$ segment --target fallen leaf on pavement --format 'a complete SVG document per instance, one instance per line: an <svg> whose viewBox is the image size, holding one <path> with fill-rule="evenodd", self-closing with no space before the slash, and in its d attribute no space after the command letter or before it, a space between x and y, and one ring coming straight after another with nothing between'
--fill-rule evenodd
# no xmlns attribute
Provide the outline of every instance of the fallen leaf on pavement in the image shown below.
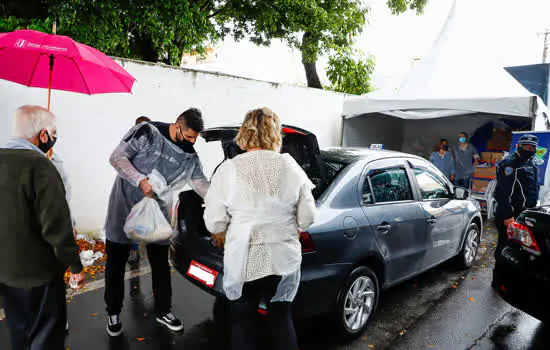
<svg viewBox="0 0 550 350"><path fill-rule="evenodd" d="M369 344L368 347L370 348L374 348L374 345L373 344Z"/></svg>
<svg viewBox="0 0 550 350"><path fill-rule="evenodd" d="M139 341L142 342L146 339L144 338L140 337L136 339Z"/></svg>
<svg viewBox="0 0 550 350"><path fill-rule="evenodd" d="M89 315L92 317L95 317L99 315L97 313L93 313Z"/></svg>
<svg viewBox="0 0 550 350"><path fill-rule="evenodd" d="M402 336L406 334L407 332L407 330L405 329L398 334L401 336Z"/></svg>
<svg viewBox="0 0 550 350"><path fill-rule="evenodd" d="M473 301L476 299L472 297L468 299L470 300L468 301Z"/></svg>
<svg viewBox="0 0 550 350"><path fill-rule="evenodd" d="M457 284L453 285L452 286L453 289L457 289L459 287L456 285Z"/></svg>

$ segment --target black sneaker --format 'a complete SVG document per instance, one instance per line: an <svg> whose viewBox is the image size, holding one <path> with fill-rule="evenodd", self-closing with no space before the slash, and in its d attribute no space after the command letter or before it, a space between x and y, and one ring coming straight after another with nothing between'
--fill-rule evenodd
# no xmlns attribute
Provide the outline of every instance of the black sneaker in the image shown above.
<svg viewBox="0 0 550 350"><path fill-rule="evenodd" d="M123 331L122 326L119 315L110 315L108 318L107 333L112 337L116 337L121 335Z"/></svg>
<svg viewBox="0 0 550 350"><path fill-rule="evenodd" d="M171 312L167 314L162 316L157 316L156 318L157 322L158 322L164 325L171 330L175 332L178 332L183 330L184 328L183 323L178 319L177 319Z"/></svg>

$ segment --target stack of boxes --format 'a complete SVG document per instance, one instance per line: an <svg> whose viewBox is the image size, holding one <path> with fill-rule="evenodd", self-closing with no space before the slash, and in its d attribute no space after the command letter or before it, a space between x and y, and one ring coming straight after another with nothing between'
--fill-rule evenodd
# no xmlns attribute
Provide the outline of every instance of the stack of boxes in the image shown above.
<svg viewBox="0 0 550 350"><path fill-rule="evenodd" d="M481 154L480 165L475 167L472 183L472 194L475 199L477 199L483 212L487 212L487 202L485 199L485 195L490 182L496 178L496 166L502 159L504 154L501 152L482 152Z"/></svg>
<svg viewBox="0 0 550 350"><path fill-rule="evenodd" d="M480 165L475 168L472 184L472 194L479 201L481 208L485 211L487 207L487 203L484 199L489 183L496 178L496 166L503 158L504 152L509 150L512 138L512 133L500 129L494 129L491 138L486 144L487 152L482 152L480 156Z"/></svg>

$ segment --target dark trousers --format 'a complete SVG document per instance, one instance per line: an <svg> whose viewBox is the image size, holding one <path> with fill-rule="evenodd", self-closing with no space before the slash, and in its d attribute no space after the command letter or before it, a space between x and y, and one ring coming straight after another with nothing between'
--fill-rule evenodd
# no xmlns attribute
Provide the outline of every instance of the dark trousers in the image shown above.
<svg viewBox="0 0 550 350"><path fill-rule="evenodd" d="M507 231L507 227L504 223L503 219L497 217L496 220L495 219L498 235L497 246L495 250L495 259L499 256L508 240Z"/></svg>
<svg viewBox="0 0 550 350"><path fill-rule="evenodd" d="M65 328L67 317L66 301L65 297L66 289L62 276L60 276L53 281L43 286L27 289L9 287L0 283L0 293L3 297L5 313L13 350L65 350Z"/></svg>
<svg viewBox="0 0 550 350"><path fill-rule="evenodd" d="M465 189L470 189L471 181L471 177L466 177L468 178L464 178L458 179L460 178L455 178L455 185L458 187L467 188Z"/></svg>
<svg viewBox="0 0 550 350"><path fill-rule="evenodd" d="M116 315L120 314L122 309L124 296L125 273L126 265L131 247L129 244L121 244L106 240L106 247L107 261L105 275L106 284L105 289L105 296L106 310L109 315ZM150 244L146 246L148 259L152 270L152 277L153 291L155 303L155 311L158 317L171 312L171 303L172 293L170 267L168 260L168 255L169 247L165 245Z"/></svg>
<svg viewBox="0 0 550 350"><path fill-rule="evenodd" d="M245 283L243 287L242 296L240 299L230 302L229 311L229 315L231 331L231 349L236 350L258 350L266 348L265 344L262 344L259 336L262 332L258 329L262 316L258 314L258 306L261 299L271 300L275 293L281 277L277 276L270 276L254 281ZM277 350L297 350L297 343L296 334L291 316L291 304L288 302L274 302L268 303L267 324L271 339L272 349Z"/></svg>

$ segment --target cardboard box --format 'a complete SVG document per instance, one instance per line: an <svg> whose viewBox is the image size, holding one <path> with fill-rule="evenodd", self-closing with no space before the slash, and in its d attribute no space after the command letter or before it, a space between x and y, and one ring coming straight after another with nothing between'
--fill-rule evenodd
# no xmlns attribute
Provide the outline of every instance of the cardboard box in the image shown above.
<svg viewBox="0 0 550 350"><path fill-rule="evenodd" d="M475 178L479 178L491 180L496 178L496 167L492 166L490 167L476 167L474 171L474 176Z"/></svg>
<svg viewBox="0 0 550 350"><path fill-rule="evenodd" d="M487 150L492 151L508 151L510 148L511 143L511 139L505 138L493 138L488 141L486 146Z"/></svg>
<svg viewBox="0 0 550 350"><path fill-rule="evenodd" d="M491 180L479 180L475 179L477 180L473 180L472 185L472 191L481 194L485 194L487 188Z"/></svg>
<svg viewBox="0 0 550 350"><path fill-rule="evenodd" d="M504 155L502 152L482 152L480 156L481 162L486 163L494 164L498 164L502 159Z"/></svg>

